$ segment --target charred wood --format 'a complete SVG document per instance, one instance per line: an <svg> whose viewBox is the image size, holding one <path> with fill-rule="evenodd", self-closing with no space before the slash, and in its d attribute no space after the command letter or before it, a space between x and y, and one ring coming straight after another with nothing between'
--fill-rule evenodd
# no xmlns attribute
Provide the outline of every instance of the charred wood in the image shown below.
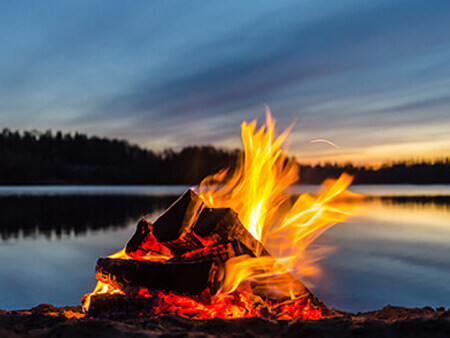
<svg viewBox="0 0 450 338"><path fill-rule="evenodd" d="M211 260L219 262L224 263L229 259L237 256L244 255L252 255L248 248L243 245L239 240L235 239L233 241L221 244L210 246L187 252L170 260L170 262L184 262L204 260Z"/></svg>
<svg viewBox="0 0 450 338"><path fill-rule="evenodd" d="M204 246L200 240L195 236L193 235L191 230L200 213L205 206L199 196L193 190L189 190L176 201L157 219L153 225L153 233L156 239L170 249L175 255L200 248Z"/></svg>
<svg viewBox="0 0 450 338"><path fill-rule="evenodd" d="M91 304L88 311L88 317L96 318L120 319L142 317L154 317L162 315L175 315L200 319L212 318L211 313L208 313L207 307L214 307L214 297L207 293L197 296L190 296L188 301L186 297L178 298L178 294L154 292L144 296L133 296L118 294L100 294L92 296L91 300ZM265 302L258 296L249 294L246 299L251 303L251 309L246 309L250 312L269 318L272 316L269 308ZM235 294L233 300L237 306L242 306L239 295ZM206 306L195 307L195 303L206 304Z"/></svg>
<svg viewBox="0 0 450 338"><path fill-rule="evenodd" d="M153 234L157 240L170 249L175 256L181 255L187 252L202 248L206 242L221 243L229 242L235 239L239 240L242 245L246 247L253 256L268 255L267 251L259 241L255 239L241 223L236 212L229 208L208 208L194 191L189 190L176 201L157 219L153 225ZM145 236L141 235L136 237L133 243L139 247L139 239L141 242L145 240Z"/></svg>
<svg viewBox="0 0 450 338"><path fill-rule="evenodd" d="M158 241L153 234L152 229L152 225L147 219L142 219L138 224L135 233L129 241L126 246L125 252L131 257L135 259L139 259L146 256L151 255L161 255L169 257L172 255L171 250L162 244L158 242Z"/></svg>
<svg viewBox="0 0 450 338"><path fill-rule="evenodd" d="M223 266L212 260L203 260L187 262L163 262L128 260L122 259L100 258L97 262L95 275L98 280L102 282L113 286L127 293L137 294L143 287L149 291L160 290L165 290L180 293L195 295L200 294L207 289L211 294L215 294L222 287L223 271Z"/></svg>
<svg viewBox="0 0 450 338"><path fill-rule="evenodd" d="M88 317L113 319L122 318L134 318L140 315L143 316L150 317L155 315L155 309L158 303L157 296L147 297L131 296L116 294L101 294L92 296L88 312Z"/></svg>
<svg viewBox="0 0 450 338"><path fill-rule="evenodd" d="M218 242L227 242L237 238L243 245L249 249L253 256L269 255L267 251L261 243L256 239L250 233L243 225L239 219L236 212L229 208L204 208L200 214L193 230L196 235L203 238L213 238Z"/></svg>
<svg viewBox="0 0 450 338"><path fill-rule="evenodd" d="M322 314L326 314L330 311L323 302L322 302L315 296L311 292L301 281L289 272L287 270L285 273L276 275L267 276L253 280L250 284L253 293L274 304L281 307L281 304L294 304L301 305L308 301L315 308L321 308Z"/></svg>
<svg viewBox="0 0 450 338"><path fill-rule="evenodd" d="M205 309L196 307L195 303L207 304L206 306L214 306L214 299L207 293L197 296L192 296L188 302L191 306L186 306L186 300L178 298L178 294L153 292L143 296L134 296L119 294L100 294L92 296L90 305L87 316L93 318L121 319L143 317L153 317L170 314L186 317L206 319L208 314L202 313ZM310 296L292 299L282 302L266 303L258 296L250 293L246 293L246 298L250 305L248 316L259 316L270 319L285 319L302 318L307 310L320 308L323 311L320 305L314 303L314 299ZM234 298L236 306L242 306L238 292ZM332 315L331 311L325 308L326 314L322 311L322 315Z"/></svg>

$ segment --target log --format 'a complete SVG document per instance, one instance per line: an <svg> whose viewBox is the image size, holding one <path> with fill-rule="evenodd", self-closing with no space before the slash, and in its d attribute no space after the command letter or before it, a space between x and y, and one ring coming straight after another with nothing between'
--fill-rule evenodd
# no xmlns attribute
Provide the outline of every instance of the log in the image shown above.
<svg viewBox="0 0 450 338"><path fill-rule="evenodd" d="M212 294L216 294L223 284L223 265L219 264L213 260L203 260L187 262L162 262L129 260L123 259L101 258L97 261L95 275L97 280L115 287L128 294L137 294L143 287L149 291L164 290L175 292L182 294L198 295L207 290Z"/></svg>
<svg viewBox="0 0 450 338"><path fill-rule="evenodd" d="M285 273L255 278L250 284L252 290L255 294L259 295L265 299L276 302L283 302L292 298L293 297L297 298L300 297L302 298L310 294L309 290L294 276L290 273L286 271Z"/></svg>
<svg viewBox="0 0 450 338"><path fill-rule="evenodd" d="M152 255L156 255L169 257L173 256L171 250L159 242L153 234L152 229L152 223L145 219L141 219L138 224L135 232L131 239L127 243L125 251L128 255L134 259L141 259L146 256Z"/></svg>
<svg viewBox="0 0 450 338"><path fill-rule="evenodd" d="M153 225L144 219L139 222L135 233L126 246L126 252L134 259L130 260L99 258L96 268L96 278L100 281L114 286L129 294L137 294L142 287L150 291L164 290L192 295L198 295L207 289L212 295L221 289L224 275L224 262L233 257L246 254L253 256L270 255L263 245L250 234L240 221L236 212L229 208L208 208L194 191L189 190L166 210ZM251 284L254 293L272 302L287 301L286 294L290 294L296 297L314 297L308 289L295 277L287 271L280 276L272 276L254 281ZM272 292L271 284L280 277L288 280L289 292ZM162 254L173 258L165 262L136 260L150 254Z"/></svg>
<svg viewBox="0 0 450 338"><path fill-rule="evenodd" d="M154 317L164 315L172 315L201 319L212 318L213 313L207 309L213 307L214 299L208 294L204 294L197 296L184 297L177 301L177 295L173 293L161 294L157 292L144 296L133 296L118 294L98 294L92 296L90 306L87 314L88 318L127 319L141 317ZM251 294L247 294L247 303L245 306L237 293L231 301L234 306L239 306L242 310L247 311L248 315L253 314L258 314L267 318L271 317L270 309L264 301L259 297ZM233 317L232 312L224 313L221 315ZM198 306L198 304L205 304L205 306Z"/></svg>
<svg viewBox="0 0 450 338"><path fill-rule="evenodd" d="M134 296L118 294L98 294L92 296L87 316L89 318L123 319L143 317L154 317L162 315L174 315L202 319L206 319L199 308L191 307L197 303L211 304L213 300L210 296L206 294L190 297L192 301L190 304L184 301L177 304L171 304L171 297L177 297L172 292L168 298L162 296L157 292L143 296ZM312 295L301 298L290 299L283 302L268 303L263 301L259 296L244 291L246 298L249 302L245 306L249 313L270 319L300 319L304 316L305 304L314 309L320 309L322 315L326 316L333 313ZM235 298L235 305L241 307L244 305L239 299L240 298L237 294Z"/></svg>
<svg viewBox="0 0 450 338"><path fill-rule="evenodd" d="M236 239L250 251L252 256L270 255L264 247L258 240L253 237L240 221L236 212L229 208L203 208L193 229L195 234L202 238L214 238L219 243L227 242Z"/></svg>
<svg viewBox="0 0 450 338"><path fill-rule="evenodd" d="M174 256L178 256L190 251L196 250L212 243L224 243L232 241L234 239L238 239L242 245L248 248L253 256L268 255L267 251L258 240L253 237L241 223L236 212L229 208L208 208L198 195L194 191L190 189L176 201L157 219L153 225L153 234L156 239L166 247L169 248ZM133 241L133 246L144 246L145 236L139 235Z"/></svg>
<svg viewBox="0 0 450 338"><path fill-rule="evenodd" d="M219 263L224 263L230 258L242 255L252 255L248 248L243 245L239 240L235 239L234 240L226 243L210 246L187 252L179 256L172 258L169 262L186 262L204 260L211 260L215 261Z"/></svg>
<svg viewBox="0 0 450 338"><path fill-rule="evenodd" d="M289 307L297 307L304 303L309 302L313 308L320 308L322 314L325 315L331 312L324 303L319 299L296 277L286 270L286 272L282 274L257 278L250 283L251 289L254 294L259 296L263 299L273 304L273 313L276 314L275 319L279 314L280 310L284 305L291 304Z"/></svg>
<svg viewBox="0 0 450 338"><path fill-rule="evenodd" d="M91 296L90 304L87 315L90 318L103 318L110 319L133 318L140 316L151 317L155 315L155 310L158 303L157 295L150 297L130 296L118 294L99 294Z"/></svg>
<svg viewBox="0 0 450 338"><path fill-rule="evenodd" d="M195 236L193 235L191 230L201 211L205 206L199 196L193 191L190 189L176 201L157 219L153 225L153 233L156 239L170 249L174 255L181 254L185 252L190 251L204 247L203 243Z"/></svg>
<svg viewBox="0 0 450 338"><path fill-rule="evenodd" d="M310 293L302 297L301 296L281 302L275 302L271 308L272 312L272 319L290 319L290 320L298 318L301 319L307 319L311 318L309 313L309 311L320 310L318 320L322 316L329 316L332 312L327 306L316 297Z"/></svg>

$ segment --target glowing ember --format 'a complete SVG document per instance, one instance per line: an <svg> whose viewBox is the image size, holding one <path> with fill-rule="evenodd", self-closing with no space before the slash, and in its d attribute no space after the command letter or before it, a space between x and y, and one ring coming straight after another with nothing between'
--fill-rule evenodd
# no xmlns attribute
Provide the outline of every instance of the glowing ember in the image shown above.
<svg viewBox="0 0 450 338"><path fill-rule="evenodd" d="M286 190L299 180L298 165L287 157L282 146L290 130L285 131L279 136L275 137L275 123L268 110L266 125L256 131L256 121L242 124L243 155L233 172L223 170L204 179L196 190L202 201L210 208L230 208L237 212L242 224L260 244L256 257L241 255L226 260L222 287L216 295L210 295L205 291L201 296L183 295L168 291L150 291L143 288L135 296L152 300L151 315L174 314L198 319L219 317L224 318L236 318L262 316L277 319L317 319L321 317L321 309L317 301L293 275L298 277L315 274L318 270L315 264L323 252L316 250L307 250L308 246L321 234L332 225L350 216L355 207L354 198L359 196L346 191L353 178L344 173L339 179L325 181L321 192L316 196L304 194L295 199ZM129 258L124 249L108 258L141 260L164 262L172 258L150 232L145 243L146 253L139 251ZM104 282L98 282L94 291L83 298L83 308L87 311L91 305L91 296L105 294L125 294L122 290ZM206 249L195 250L182 256L189 258L205 252L221 252L211 246L217 244L214 238L197 238ZM188 221L192 227L199 213L195 210ZM270 255L259 255L266 248Z"/></svg>

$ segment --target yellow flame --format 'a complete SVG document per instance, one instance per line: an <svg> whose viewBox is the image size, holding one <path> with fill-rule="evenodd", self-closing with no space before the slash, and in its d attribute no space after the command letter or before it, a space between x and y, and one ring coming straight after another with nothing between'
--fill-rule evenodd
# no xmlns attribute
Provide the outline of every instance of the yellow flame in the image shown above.
<svg viewBox="0 0 450 338"><path fill-rule="evenodd" d="M279 136L275 138L275 122L267 108L267 121L265 126L256 131L256 120L249 123L244 122L241 127L241 133L244 146L244 157L240 159L236 169L230 179L228 178L228 171L224 170L203 180L199 188L199 194L210 207L230 207L238 213L241 220L251 234L260 241L264 238L267 222L273 219L278 208L285 202L288 197L283 191L298 180L298 168L295 162L287 161L286 154L280 149L290 130L285 131Z"/></svg>
<svg viewBox="0 0 450 338"><path fill-rule="evenodd" d="M95 288L94 289L91 293L85 295L84 299L82 301L82 307L85 312L87 312L90 306L92 296L100 294L106 294L106 293L110 294L114 294L118 293L122 294L124 293L120 290L108 284L98 281Z"/></svg>
<svg viewBox="0 0 450 338"><path fill-rule="evenodd" d="M346 190L352 180L351 176L344 174L337 180L328 180L324 182L322 191L316 196L302 194L296 199L285 191L299 180L299 170L296 162L288 158L282 146L290 130L286 130L277 137L275 135L275 122L267 107L266 114L266 124L256 131L256 121L242 124L242 137L244 152L235 170L231 173L225 170L204 179L198 189L200 195L209 207L229 207L236 211L247 230L266 247L273 257L237 257L228 261L226 265L226 275L224 285L224 291L230 292L236 289L242 281L286 274L286 270L301 275L311 274L318 270L313 262L319 258L317 249L312 256L305 250L316 238L332 225L350 216L355 204L348 201L358 196ZM292 289L281 282L274 286L281 292L292 296ZM273 280L283 280L281 277Z"/></svg>
<svg viewBox="0 0 450 338"><path fill-rule="evenodd" d="M104 283L100 281L97 281L96 287L94 289L91 293L85 295L82 300L82 307L85 312L87 312L90 306L91 302L91 298L95 295L108 293L109 294L114 294L118 293L123 294L121 290L114 287L108 284ZM129 259L129 257L126 253L124 247L123 249L114 254L108 256L109 258L122 259Z"/></svg>

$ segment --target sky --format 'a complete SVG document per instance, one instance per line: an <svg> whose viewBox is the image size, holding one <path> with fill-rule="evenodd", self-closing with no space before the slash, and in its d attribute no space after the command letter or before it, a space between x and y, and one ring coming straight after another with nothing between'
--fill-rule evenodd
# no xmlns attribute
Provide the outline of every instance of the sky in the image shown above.
<svg viewBox="0 0 450 338"><path fill-rule="evenodd" d="M240 147L240 123L257 119L261 123L265 117L265 104L270 107L281 131L295 122L287 148L301 162L348 162L371 164L401 160L416 160L450 156L450 1L397 0L223 1L121 1L109 0L25 1L0 1L0 128L75 131L101 136L125 139L150 149L210 144L222 147ZM323 139L339 144L339 149L324 143L310 143L311 139Z"/></svg>

